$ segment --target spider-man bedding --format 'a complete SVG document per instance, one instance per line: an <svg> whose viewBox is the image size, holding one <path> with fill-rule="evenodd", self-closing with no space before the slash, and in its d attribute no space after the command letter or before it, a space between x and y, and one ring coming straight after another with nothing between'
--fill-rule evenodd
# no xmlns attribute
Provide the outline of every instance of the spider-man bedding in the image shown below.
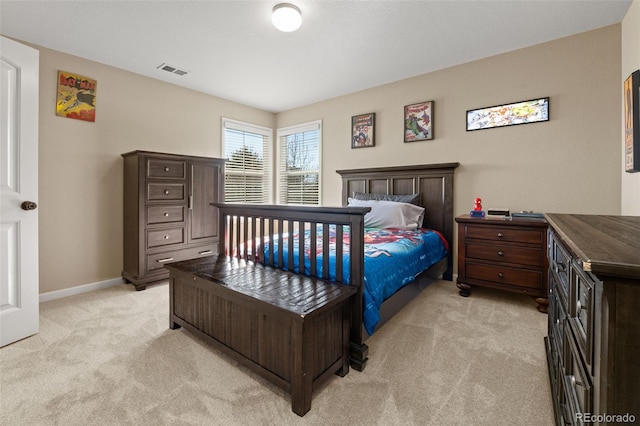
<svg viewBox="0 0 640 426"><path fill-rule="evenodd" d="M439 232L427 229L405 230L391 228L383 229L366 228L364 239L365 246L364 273L364 301L363 324L368 334L372 335L380 319L380 307L383 301L405 285L414 280L416 276L445 257L448 252L448 243ZM330 249L329 270L329 279L336 280L335 262L336 250L336 238L335 225L329 228ZM323 273L322 268L323 261L322 250L323 231L321 224L317 229L316 235L317 243L316 274L321 277ZM349 234L345 231L343 242L344 282L349 282ZM305 232L305 246L304 273L310 276L310 231ZM288 259L288 235L283 235L283 269L289 270ZM298 249L299 235L294 235L294 259L293 272L299 272ZM265 242L263 254L268 256L269 244ZM275 244L274 258L278 257L277 244Z"/></svg>

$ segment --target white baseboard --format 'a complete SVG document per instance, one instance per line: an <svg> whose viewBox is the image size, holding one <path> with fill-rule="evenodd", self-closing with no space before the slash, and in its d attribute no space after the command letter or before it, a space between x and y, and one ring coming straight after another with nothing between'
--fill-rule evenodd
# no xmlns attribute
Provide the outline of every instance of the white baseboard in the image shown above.
<svg viewBox="0 0 640 426"><path fill-rule="evenodd" d="M124 282L122 278L116 278L108 280L92 283L55 291L40 294L39 299L40 303L75 295L120 284Z"/></svg>

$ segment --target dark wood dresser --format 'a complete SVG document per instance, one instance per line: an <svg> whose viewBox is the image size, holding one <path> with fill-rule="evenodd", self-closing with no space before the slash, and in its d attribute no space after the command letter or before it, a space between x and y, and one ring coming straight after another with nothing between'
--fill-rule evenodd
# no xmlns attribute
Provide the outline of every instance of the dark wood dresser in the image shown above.
<svg viewBox="0 0 640 426"><path fill-rule="evenodd" d="M124 159L124 261L122 275L125 280L135 285L136 290L143 290L148 283L166 279L169 275L163 263L217 254L219 226L217 208L209 204L223 200L224 182L224 160L212 158L180 155L143 151L133 151L122 155Z"/></svg>
<svg viewBox="0 0 640 426"><path fill-rule="evenodd" d="M522 218L474 218L464 215L455 218L458 225L458 269L457 286L461 296L469 296L473 286L489 287L526 294L536 298L540 312L547 312L547 258L546 254L547 224L544 219Z"/></svg>
<svg viewBox="0 0 640 426"><path fill-rule="evenodd" d="M560 214L546 214L546 218L550 226L548 239L549 273L549 318L548 335L545 339L551 388L557 425L640 423L640 217Z"/></svg>

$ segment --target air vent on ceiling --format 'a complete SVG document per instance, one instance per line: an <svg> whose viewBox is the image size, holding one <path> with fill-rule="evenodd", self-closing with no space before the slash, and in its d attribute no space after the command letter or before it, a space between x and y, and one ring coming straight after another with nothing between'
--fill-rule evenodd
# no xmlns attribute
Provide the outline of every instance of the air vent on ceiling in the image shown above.
<svg viewBox="0 0 640 426"><path fill-rule="evenodd" d="M157 67L157 68L180 76L188 74L189 71L183 70L171 65L164 63Z"/></svg>

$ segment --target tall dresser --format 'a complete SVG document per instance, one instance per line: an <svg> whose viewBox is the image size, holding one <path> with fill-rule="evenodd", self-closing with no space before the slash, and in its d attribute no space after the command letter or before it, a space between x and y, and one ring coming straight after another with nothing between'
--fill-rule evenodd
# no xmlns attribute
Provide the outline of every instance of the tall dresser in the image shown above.
<svg viewBox="0 0 640 426"><path fill-rule="evenodd" d="M548 249L549 263L549 317L548 335L545 340L551 388L557 424L607 424L640 422L640 217L560 214L546 214L549 225Z"/></svg>
<svg viewBox="0 0 640 426"><path fill-rule="evenodd" d="M122 155L124 159L124 257L123 279L135 285L136 290L145 290L147 283L168 279L168 271L162 267L165 263L216 254L218 245L218 210L211 203L223 200L224 182L224 160L220 159L142 151L133 151Z"/></svg>

